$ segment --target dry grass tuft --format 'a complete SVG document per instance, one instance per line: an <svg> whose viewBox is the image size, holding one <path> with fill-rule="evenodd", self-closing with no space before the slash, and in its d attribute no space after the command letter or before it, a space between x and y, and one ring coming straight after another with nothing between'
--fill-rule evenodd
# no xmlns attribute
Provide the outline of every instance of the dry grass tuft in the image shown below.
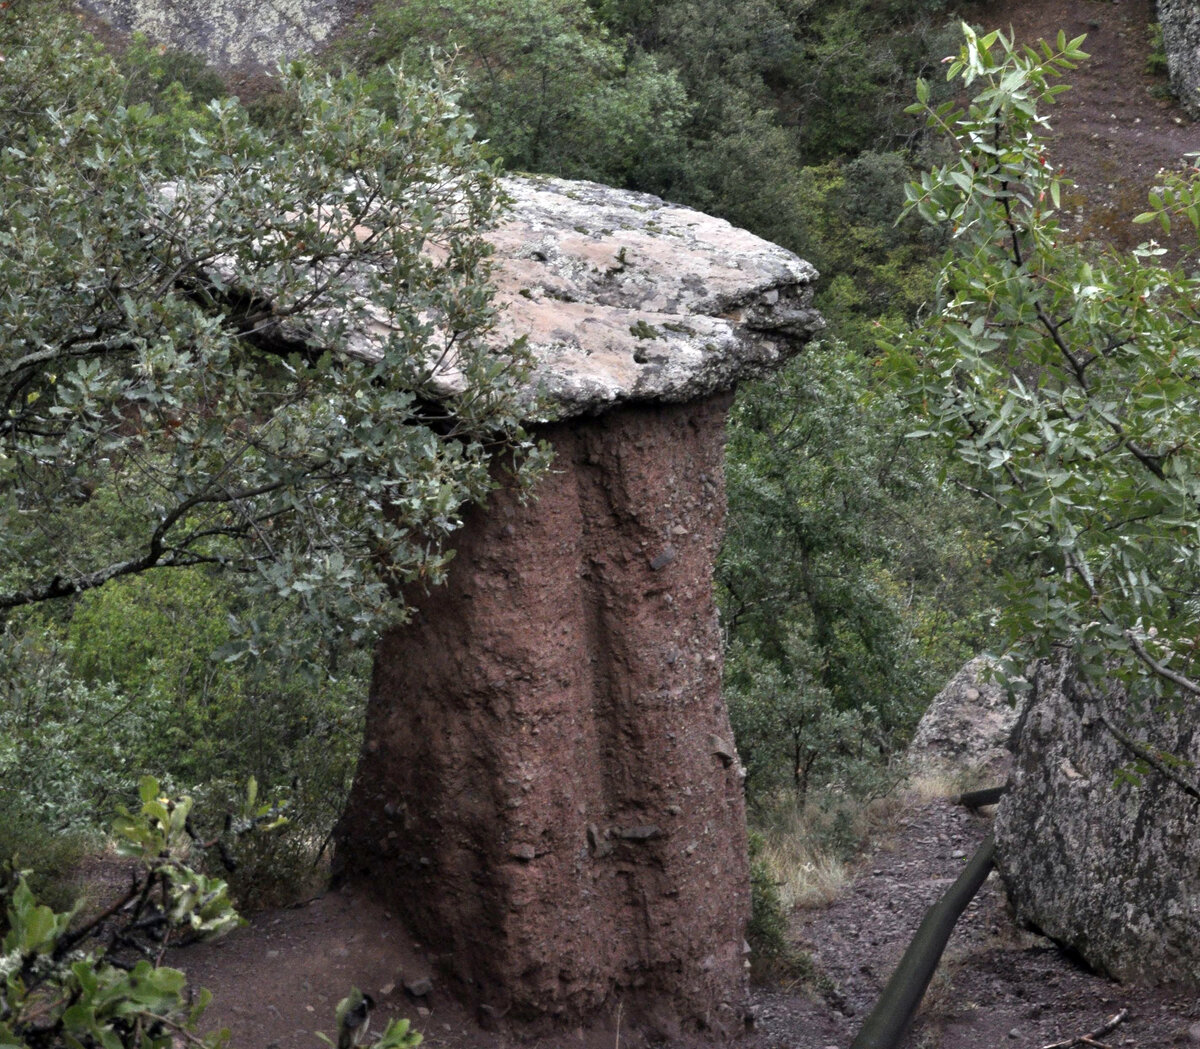
<svg viewBox="0 0 1200 1049"><path fill-rule="evenodd" d="M825 906L835 900L848 880L848 867L843 861L823 849L801 828L788 835L768 838L761 855L774 875L785 908Z"/></svg>
<svg viewBox="0 0 1200 1049"><path fill-rule="evenodd" d="M850 880L855 860L867 846L887 848L887 842L907 812L936 800L991 784L982 782L989 777L937 769L917 770L909 778L896 781L887 793L865 800L831 790L802 803L788 791L755 805L750 821L763 840L759 855L767 863L785 909L823 907L835 900Z"/></svg>

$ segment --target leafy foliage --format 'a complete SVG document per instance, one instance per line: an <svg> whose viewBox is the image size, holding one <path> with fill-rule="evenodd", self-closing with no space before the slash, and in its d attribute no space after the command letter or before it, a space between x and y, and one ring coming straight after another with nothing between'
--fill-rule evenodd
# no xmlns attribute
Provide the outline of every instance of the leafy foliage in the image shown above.
<svg viewBox="0 0 1200 1049"><path fill-rule="evenodd" d="M7 552L0 570L0 610L85 592L113 579L159 567L207 564L237 570L258 591L295 602L328 632L345 622L360 634L398 609L397 584L438 580L461 506L486 494L496 451L529 451L518 422L522 350L490 348L485 342L492 316L480 228L496 201L493 176L471 142L469 124L446 93L395 75L387 112L375 107L360 79L318 77L295 65L284 79L296 102L291 125L268 137L235 101L213 100L204 119L180 128L145 104L127 105L127 85L110 60L42 5L20 5L0 16L1 185L7 220L0 251L0 530ZM168 129L180 146L163 164L158 146Z"/></svg>
<svg viewBox="0 0 1200 1049"><path fill-rule="evenodd" d="M114 802L128 800L138 769L150 770L163 781L198 796L203 811L226 811L251 774L260 777L264 791L285 807L296 832L285 835L253 835L239 841L233 853L237 868L226 874L241 906L289 902L310 887L316 862L348 791L360 740L369 651L340 652L278 610L261 622L256 633L284 632L294 644L291 653L269 646L256 657L230 660L210 658L219 645L238 649L236 618L255 608L230 580L200 569L125 578L81 597L68 617L51 616L45 608L14 618L0 637L0 773L6 786L0 811L0 852L19 849L39 874L36 856L61 835L39 842L36 825L77 834L102 827ZM301 662L295 653L308 649L309 662Z"/></svg>
<svg viewBox="0 0 1200 1049"><path fill-rule="evenodd" d="M257 787L252 778L235 820L227 820L225 835L204 843L193 828L193 803L191 797L166 798L154 776L139 781L139 805L133 810L121 806L111 829L120 854L137 862L128 891L101 911L80 917L80 906L57 912L37 899L30 887L28 871L10 870L0 882L0 897L8 902L0 927L0 1043L15 1049L176 1049L179 1045L215 1049L228 1044L228 1030L202 1033L201 1019L212 998L206 990L193 997L183 972L161 965L166 948L199 939L219 937L240 923L224 882L198 872L191 863L204 849L227 848L228 839L279 822L257 798ZM374 1049L412 1049L423 1041L406 1020L392 1020L372 1045ZM339 1007L337 1020L342 1030L346 1003L361 993L356 990Z"/></svg>
<svg viewBox="0 0 1200 1049"><path fill-rule="evenodd" d="M940 681L984 642L994 594L985 577L991 544L988 520L938 480L934 466L902 438L907 425L899 403L879 383L873 363L834 341L806 352L771 382L744 389L734 407L727 474L730 509L728 531L718 568L724 621L730 637L726 677L727 697L751 792L789 780L800 794L835 777L868 783L868 771L900 743Z"/></svg>
<svg viewBox="0 0 1200 1049"><path fill-rule="evenodd" d="M223 882L199 874L186 864L192 843L187 828L192 802L187 797L172 801L159 796L159 782L146 776L140 786L141 806L135 813L125 809L113 827L122 854L139 860L140 873L122 899L81 925L73 924L74 911L55 912L35 899L22 872L14 874L4 893L8 900L0 967L0 1042L25 1049L62 1046L77 1049L171 1049L179 1039L190 1045L216 1047L225 1044L228 1032L198 1035L198 1023L209 999L205 992L194 1006L188 1002L183 973L159 964L168 942L221 935L238 923Z"/></svg>
<svg viewBox="0 0 1200 1049"><path fill-rule="evenodd" d="M1118 673L1128 683L1200 693L1193 681L1200 640L1200 606L1195 584L1200 563L1197 391L1197 276L1161 265L1153 242L1128 255L1090 256L1064 243L1056 216L1066 181L1042 140L1043 110L1066 87L1057 80L1083 58L1082 39L1019 48L999 31L981 37L964 26L965 44L947 74L977 92L969 106L931 105L928 86L918 83L919 112L954 145L955 157L908 188L909 206L928 222L952 231L953 245L938 283L938 307L920 331L894 349L896 366L927 429L969 466L981 493L1001 507L1009 533L1041 569L1034 585L1012 588L1003 621L1009 632L1039 654L1058 642L1073 648L1087 674ZM1200 170L1166 179L1137 221L1200 225Z"/></svg>
<svg viewBox="0 0 1200 1049"><path fill-rule="evenodd" d="M637 173L651 158L681 147L679 128L687 112L683 89L675 75L661 69L654 58L638 50L628 55L597 21L585 0L416 0L400 5L379 3L341 45L340 53L365 72L401 60L406 69L430 69L433 54L454 55L464 78L464 103L510 168L621 183L638 180ZM382 94L393 90L390 83L383 84Z"/></svg>

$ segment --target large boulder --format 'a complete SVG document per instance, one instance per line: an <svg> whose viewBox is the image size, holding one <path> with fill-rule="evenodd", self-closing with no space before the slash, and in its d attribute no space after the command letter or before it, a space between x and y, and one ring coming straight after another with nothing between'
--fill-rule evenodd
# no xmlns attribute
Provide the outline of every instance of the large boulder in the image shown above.
<svg viewBox="0 0 1200 1049"><path fill-rule="evenodd" d="M1193 117L1200 119L1200 0L1158 0L1157 7L1172 87L1185 107Z"/></svg>
<svg viewBox="0 0 1200 1049"><path fill-rule="evenodd" d="M1174 981L1200 986L1200 836L1196 832L1200 804L1168 777L1146 766L1117 735L1122 733L1149 750L1200 764L1200 709L1192 701L1176 708L1135 709L1118 688L1089 686L1068 661L1042 663L1033 679L1034 691L1021 732L1009 793L999 804L995 825L998 864L1018 917L1078 952L1090 965L1121 980L1145 982ZM1194 767L1182 769L1182 775L1195 780Z"/></svg>
<svg viewBox="0 0 1200 1049"><path fill-rule="evenodd" d="M724 516L723 457L725 415L735 381L777 367L821 324L809 304L814 270L797 257L719 220L648 197L589 184L537 178L508 184L514 206L490 237L496 249L496 280L507 311L500 336L527 335L536 363L531 385L535 430L554 447L555 463L529 498L503 487L466 518L446 587L411 597L417 613L378 647L362 755L348 808L336 832L338 873L386 900L442 960L442 977L494 1024L615 1026L625 1043L638 1030L658 1040L696 1029L719 1037L738 1030L746 992L744 933L750 902L741 776L721 689L721 637L714 607L712 573ZM453 390L453 361L442 379Z"/></svg>
<svg viewBox="0 0 1200 1049"><path fill-rule="evenodd" d="M986 657L979 656L965 664L930 703L918 726L907 752L909 763L916 771L946 774L964 778L985 778L1003 781L1011 764L1010 743L1019 713L1003 686L992 677L993 662Z"/></svg>

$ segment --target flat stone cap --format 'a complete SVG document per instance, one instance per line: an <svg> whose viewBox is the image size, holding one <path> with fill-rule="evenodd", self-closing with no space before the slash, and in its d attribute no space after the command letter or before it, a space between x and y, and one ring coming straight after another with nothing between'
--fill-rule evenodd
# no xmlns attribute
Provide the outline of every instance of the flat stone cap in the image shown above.
<svg viewBox="0 0 1200 1049"><path fill-rule="evenodd" d="M543 403L558 417L592 413L630 401L684 402L731 388L739 379L760 376L777 368L824 326L811 304L815 268L794 254L721 220L647 195L592 183L548 178L505 178L503 185L513 204L487 238L496 250L494 280L502 316L496 335L506 341L525 335L535 360L533 383Z"/></svg>
<svg viewBox="0 0 1200 1049"><path fill-rule="evenodd" d="M509 204L483 234L494 250L490 278L495 288L499 320L486 339L500 347L525 337L532 359L528 422L593 414L627 402L684 403L729 389L741 379L762 376L780 367L824 326L811 304L816 269L792 253L719 219L645 194L613 189L600 184L539 177L512 177L501 180ZM398 324L382 305L371 301L371 269L351 268L346 277L358 293L357 310L342 338L341 353L377 361ZM431 393L450 402L467 388L457 352L433 345L429 361ZM310 317L284 319L277 325L287 338L309 343L321 329ZM210 263L229 286L244 284L236 259L221 255ZM160 189L165 207L196 191L166 182ZM317 304L316 317L342 308ZM253 294L271 297L270 289L255 288ZM427 318L436 330L438 317Z"/></svg>

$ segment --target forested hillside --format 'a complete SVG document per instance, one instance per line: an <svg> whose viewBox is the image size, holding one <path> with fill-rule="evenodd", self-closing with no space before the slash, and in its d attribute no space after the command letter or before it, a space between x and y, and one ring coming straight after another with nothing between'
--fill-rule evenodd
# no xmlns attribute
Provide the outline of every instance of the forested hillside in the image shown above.
<svg viewBox="0 0 1200 1049"><path fill-rule="evenodd" d="M955 5L945 0L385 0L363 8L325 50L291 66L283 80L231 101L221 69L142 39L101 47L58 0L0 4L0 264L6 284L0 306L0 847L56 905L76 888L61 877L102 846L114 806L155 805L139 778L196 798L195 828L245 906L285 902L319 884L359 749L373 638L404 610L399 584L437 585L467 505L485 496L502 456L542 468L513 399L524 364L519 347L499 366L478 350L467 368L483 393L453 421L432 407L425 367L429 330L403 332L382 362L334 365L328 353L298 357L285 331L256 341L265 369L238 348L262 301L229 302L225 284L187 283L195 259L246 258L261 281L288 281L284 307L337 341L341 329L310 307L347 250L355 220L333 230L292 208L318 191L360 219L382 199L428 194L416 233L399 209L367 251L402 258L380 295L418 295L474 348L492 324L477 226L496 203L495 170L557 175L648 192L719 216L792 250L819 268L823 337L769 381L743 386L731 411L726 465L729 511L716 577L725 643L725 688L756 834L755 921L756 972L803 978L806 964L785 942L785 906L813 886L777 890L800 866L850 859L864 836L864 806L901 780L901 752L931 695L972 655L1026 641L1022 655L1068 641L1095 661L1191 691L1196 639L1193 442L1187 421L1195 380L1175 358L1195 314L1195 184L1156 175L1198 141L1170 104L1148 3L1127 4L1119 19L1102 3L1066 33L1098 35L1103 64L1061 101L1064 151L1019 139L1020 186L1064 170L1079 183L1047 181L1028 224L1057 313L1090 332L1119 327L1140 302L1166 302L1152 334L1157 363L1062 340L1010 277L1027 266L1007 218L986 210L1010 185L985 183L986 164L955 168L963 146L937 120L979 86L947 81L945 59L963 47L961 20L1054 37L1056 16L1079 21L1077 3ZM196 242L144 225L159 185L218 170L228 219ZM1012 404L1011 379L1037 390L1057 346L1074 366L1065 401ZM1143 211L1175 271L1108 255L1146 239L1127 220ZM291 247L317 235L327 239L320 272L297 273ZM365 191L346 177L375 158L392 181ZM411 422L402 450L376 421L386 412ZM982 299L1013 325L1004 334L976 309ZM99 227L112 253L98 270L91 238ZM447 262L420 255L425 238L446 246ZM250 833L285 815L292 833ZM1164 484L1147 498L1138 465ZM1129 54L1142 54L1146 72L1130 78ZM784 859L799 833L810 851ZM274 232L268 252L249 231ZM405 508L384 525L380 505Z"/></svg>

